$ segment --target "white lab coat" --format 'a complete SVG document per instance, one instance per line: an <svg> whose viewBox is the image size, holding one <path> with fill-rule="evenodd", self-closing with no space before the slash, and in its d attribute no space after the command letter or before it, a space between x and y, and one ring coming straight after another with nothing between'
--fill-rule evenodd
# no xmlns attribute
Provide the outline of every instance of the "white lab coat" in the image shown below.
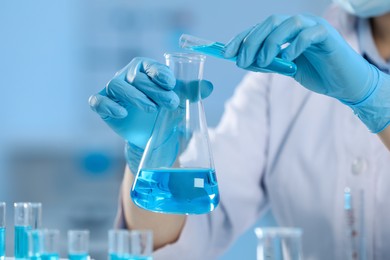
<svg viewBox="0 0 390 260"><path fill-rule="evenodd" d="M376 135L370 133L349 108L335 99L308 91L289 77L273 74L249 73L237 88L233 96L226 104L225 111L220 123L216 129L210 131L210 135L221 198L220 206L209 215L189 216L179 239L176 243L163 247L155 252L154 259L215 259L258 219L269 206L279 226L291 226L303 228L303 247L304 259L345 259L345 234L346 228L343 199L344 189L347 185L353 189L363 188L364 192L366 250L369 259L383 259L390 259L390 154L382 144ZM332 8L328 16L330 21L341 33L353 47L357 50L357 38L353 18L336 8Z"/></svg>

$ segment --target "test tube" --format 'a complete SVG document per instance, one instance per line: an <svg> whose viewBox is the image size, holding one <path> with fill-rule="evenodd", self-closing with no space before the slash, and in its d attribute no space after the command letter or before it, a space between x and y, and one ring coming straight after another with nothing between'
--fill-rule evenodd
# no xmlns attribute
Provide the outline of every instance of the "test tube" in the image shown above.
<svg viewBox="0 0 390 260"><path fill-rule="evenodd" d="M28 236L27 232L33 229L36 229L40 227L41 221L42 203L20 202L18 203L14 203L14 223L15 227L14 244L14 251L15 259L26 259L28 256Z"/></svg>
<svg viewBox="0 0 390 260"><path fill-rule="evenodd" d="M69 230L68 233L68 256L69 260L89 260L91 259L89 255L89 231L87 230Z"/></svg>
<svg viewBox="0 0 390 260"><path fill-rule="evenodd" d="M225 44L218 42L202 39L195 36L186 34L182 34L179 40L179 46L182 48L198 52L219 58L224 58ZM247 69L252 71L259 72L276 72L284 75L291 76L295 75L297 70L297 66L293 62L289 61L276 57L271 63L271 64L265 67L258 67L255 63L249 66ZM235 57L227 59L236 62L236 57Z"/></svg>
<svg viewBox="0 0 390 260"><path fill-rule="evenodd" d="M55 229L37 229L28 231L29 257L30 260L59 260L59 230Z"/></svg>
<svg viewBox="0 0 390 260"><path fill-rule="evenodd" d="M301 243L302 230L298 228L286 227L270 227L260 228L255 228L255 233L258 239L257 252L257 259L278 260L283 259L298 260L302 260Z"/></svg>
<svg viewBox="0 0 390 260"><path fill-rule="evenodd" d="M39 229L41 228L42 220L42 203L36 203L30 202L31 212L31 225L32 229Z"/></svg>
<svg viewBox="0 0 390 260"><path fill-rule="evenodd" d="M131 231L123 229L113 229L108 232L109 238L109 260L126 260L130 259L139 260L152 260L153 242L153 234L151 230L131 230Z"/></svg>
<svg viewBox="0 0 390 260"><path fill-rule="evenodd" d="M0 202L0 260L4 260L5 258L5 240L6 242L5 235L5 229L6 211L6 203L4 202Z"/></svg>
<svg viewBox="0 0 390 260"><path fill-rule="evenodd" d="M346 236L347 236L345 249L346 251L346 259L348 260L352 259L365 260L368 258L365 246L365 225L364 216L364 190L357 188L353 189L349 187L345 187L344 192L344 209L346 224Z"/></svg>

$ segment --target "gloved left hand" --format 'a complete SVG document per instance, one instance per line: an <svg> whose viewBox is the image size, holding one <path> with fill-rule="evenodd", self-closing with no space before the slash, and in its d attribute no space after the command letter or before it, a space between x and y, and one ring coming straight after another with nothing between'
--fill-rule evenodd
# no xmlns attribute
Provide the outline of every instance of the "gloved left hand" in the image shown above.
<svg viewBox="0 0 390 260"><path fill-rule="evenodd" d="M173 91L176 81L170 69L166 66L148 58L136 57L129 64L120 71L115 74L114 78L110 80L106 87L97 94L91 96L89 102L91 109L99 114L102 119L118 134L124 139L141 148L145 146L155 120L159 107L165 107L169 109L175 109L179 104L179 98Z"/></svg>
<svg viewBox="0 0 390 260"><path fill-rule="evenodd" d="M133 59L127 66L117 73L104 89L97 94L91 96L89 102L91 109L99 114L102 119L117 133L127 141L125 152L127 161L133 173L136 173L137 168L147 141L149 138L155 122L158 111L162 107L170 109L175 109L180 103L180 99L174 91L176 80L171 70L165 65L159 63L151 59L138 57ZM202 99L211 94L213 87L212 83L205 80L199 81Z"/></svg>
<svg viewBox="0 0 390 260"><path fill-rule="evenodd" d="M263 22L247 30L233 38L225 47L225 58L237 57L237 65L244 69L256 62L259 67L267 67L275 57L279 56L286 60L296 62L298 72L294 75L294 79L310 90L315 92L333 97L350 106L372 132L380 132L388 123L388 118L384 120L378 119L384 111L379 109L373 109L369 99L374 92L378 92L382 85L383 75L376 67L370 64L351 48L334 28L322 18L310 15L284 16L275 15L270 17ZM388 102L388 95L377 95L376 102ZM281 47L286 44L285 49Z"/></svg>

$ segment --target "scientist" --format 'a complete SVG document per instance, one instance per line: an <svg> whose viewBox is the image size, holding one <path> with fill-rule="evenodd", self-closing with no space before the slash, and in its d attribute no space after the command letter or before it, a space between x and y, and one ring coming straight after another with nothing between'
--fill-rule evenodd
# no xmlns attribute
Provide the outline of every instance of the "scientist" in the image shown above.
<svg viewBox="0 0 390 260"><path fill-rule="evenodd" d="M244 69L254 62L261 66L267 66L276 55L295 62L298 68L297 74L292 78L280 75L249 72L228 102L220 124L214 129L210 129L210 140L213 151L221 198L220 204L212 214L183 216L158 214L141 210L133 204L129 196L130 189L143 147L128 146L127 155L128 165L123 179L120 224L129 228L149 228L154 230L155 259L216 259L242 234L258 220L269 208L279 225L303 228L303 251L305 259L347 259L346 246L349 242L345 234L347 229L343 207L343 196L345 187L363 191L364 248L368 259L390 259L390 221L390 153L374 133L378 133L389 148L390 94L390 62L390 0L338 0L328 11L326 17L329 22L321 18L308 15L300 15L289 17L275 15L236 36L226 46L226 57L237 56L237 65ZM136 58L99 93L90 98L90 106L116 131L122 127L120 121L129 113L123 108L126 103L131 103L141 110L155 113L160 106L175 108L179 100L172 90L175 80L167 67L146 58ZM210 92L211 85L206 82L203 87ZM285 49L280 48L286 41L291 44ZM117 79L124 73L125 77Z"/></svg>

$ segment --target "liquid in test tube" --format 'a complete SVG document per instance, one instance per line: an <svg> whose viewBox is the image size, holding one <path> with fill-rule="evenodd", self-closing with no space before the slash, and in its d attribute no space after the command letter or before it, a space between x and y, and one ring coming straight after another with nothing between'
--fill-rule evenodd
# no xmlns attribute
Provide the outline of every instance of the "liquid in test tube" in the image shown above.
<svg viewBox="0 0 390 260"><path fill-rule="evenodd" d="M0 202L0 260L4 260L5 258L5 253L6 237L5 233L6 229L5 223L6 213L6 203L4 202Z"/></svg>
<svg viewBox="0 0 390 260"><path fill-rule="evenodd" d="M69 260L89 260L91 259L89 255L89 231L87 230L69 230L68 233L68 256Z"/></svg>
<svg viewBox="0 0 390 260"><path fill-rule="evenodd" d="M14 253L15 259L27 259L29 247L28 246L28 231L35 229L40 228L41 223L42 211L42 203L20 202L18 203L14 203L14 223L15 227L14 244Z"/></svg>
<svg viewBox="0 0 390 260"><path fill-rule="evenodd" d="M186 34L182 34L179 40L179 46L182 48L198 52L204 54L224 59L224 52L225 44L199 38L198 37ZM265 67L259 67L255 64L250 65L247 69L256 72L268 72L266 73L274 72L288 76L292 76L296 74L297 69L296 65L292 62L276 57L271 63L271 64ZM236 57L227 59L231 61L236 62Z"/></svg>
<svg viewBox="0 0 390 260"><path fill-rule="evenodd" d="M37 230L32 230L28 232L29 250L29 260L59 260L59 230L53 229L35 229Z"/></svg>
<svg viewBox="0 0 390 260"><path fill-rule="evenodd" d="M153 244L153 234L151 230L135 230L117 229L113 229L108 232L109 238L109 255L108 260L152 260Z"/></svg>

